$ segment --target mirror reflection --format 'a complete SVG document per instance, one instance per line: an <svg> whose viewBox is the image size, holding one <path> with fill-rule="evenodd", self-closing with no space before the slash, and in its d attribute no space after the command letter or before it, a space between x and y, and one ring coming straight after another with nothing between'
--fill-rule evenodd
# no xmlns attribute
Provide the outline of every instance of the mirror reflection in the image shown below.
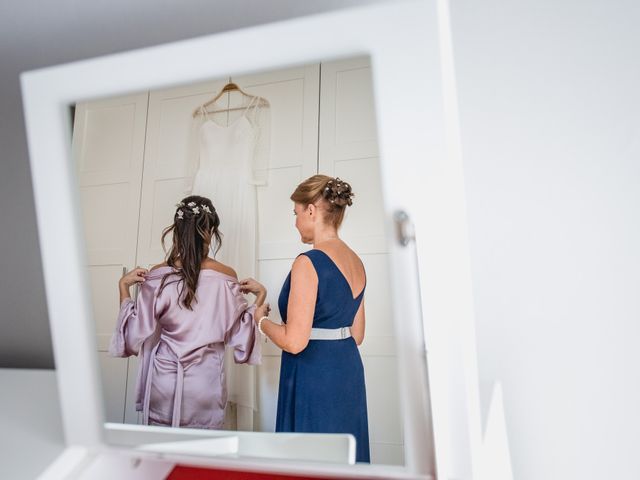
<svg viewBox="0 0 640 480"><path fill-rule="evenodd" d="M354 58L228 78L75 104L74 109L73 150L79 184L107 422L239 431L350 433L356 438L356 461L403 465L404 455L381 186L370 62L368 58Z"/></svg>

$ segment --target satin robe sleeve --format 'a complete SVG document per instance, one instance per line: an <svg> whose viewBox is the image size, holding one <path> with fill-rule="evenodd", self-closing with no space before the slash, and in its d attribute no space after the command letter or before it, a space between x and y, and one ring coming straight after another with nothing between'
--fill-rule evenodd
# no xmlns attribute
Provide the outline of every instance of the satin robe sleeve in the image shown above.
<svg viewBox="0 0 640 480"><path fill-rule="evenodd" d="M233 354L235 363L246 363L252 365L257 365L261 363L261 350L260 335L254 317L256 306L254 305L249 306L248 303L240 291L240 285L236 282L228 281L227 286L229 289L229 300L231 305L233 314L229 317L230 323L225 335L225 344L233 349Z"/></svg>
<svg viewBox="0 0 640 480"><path fill-rule="evenodd" d="M115 331L112 336L109 348L109 355L116 357L126 357L138 354L142 345L148 338L154 334L157 325L156 316L156 288L148 283L143 283L140 287L139 293L135 302L131 299L125 299L121 304Z"/></svg>

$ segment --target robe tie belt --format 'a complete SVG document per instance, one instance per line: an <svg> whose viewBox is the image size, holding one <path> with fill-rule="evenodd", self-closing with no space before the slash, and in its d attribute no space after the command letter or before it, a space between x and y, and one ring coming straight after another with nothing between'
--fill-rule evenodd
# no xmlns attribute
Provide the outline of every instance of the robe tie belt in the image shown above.
<svg viewBox="0 0 640 480"><path fill-rule="evenodd" d="M172 418L172 427L179 427L181 419L181 409L184 378L184 369L181 361L177 358L176 367L176 383L174 395ZM150 407L150 393L152 381L153 371L155 363L154 361L160 342L151 351L147 375L143 408L143 425L149 425Z"/></svg>

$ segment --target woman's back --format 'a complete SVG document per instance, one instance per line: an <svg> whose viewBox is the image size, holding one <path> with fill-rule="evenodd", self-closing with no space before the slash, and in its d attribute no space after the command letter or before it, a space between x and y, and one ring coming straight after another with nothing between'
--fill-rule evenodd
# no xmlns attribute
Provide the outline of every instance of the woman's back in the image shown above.
<svg viewBox="0 0 640 480"><path fill-rule="evenodd" d="M240 288L236 279L221 272L210 269L201 269L194 301L189 309L183 305L181 292L182 284L172 267L164 266L153 270L148 274L141 295L146 288L152 289L155 302L153 309L156 319L161 328L161 339L167 343L178 358L188 352L205 345L215 343L223 343L228 332L238 318L238 312L247 308L248 304L240 292ZM166 275L165 286L161 287L162 281Z"/></svg>
<svg viewBox="0 0 640 480"><path fill-rule="evenodd" d="M361 261L357 255L343 243L324 247L320 249L313 249L302 254L310 259L318 278L318 286L315 311L313 323L313 328L338 328L351 326L362 301L366 284L366 275ZM286 323L287 315L287 308L291 282L291 274L289 274L283 286L278 303L282 319Z"/></svg>
<svg viewBox="0 0 640 480"><path fill-rule="evenodd" d="M283 351L282 356L276 431L318 432L331 433L352 433L357 439L357 461L369 462L368 426L363 365L354 337L326 340L310 339L305 349L296 355ZM302 254L310 259L318 277L318 287L312 327L316 329L338 329L352 326L364 297L365 283L364 268L355 254L349 250L338 250L341 266L345 266L346 275L326 251L314 249ZM279 306L282 318L286 322L291 280L289 273L280 295ZM355 292L346 276L351 277L358 288Z"/></svg>
<svg viewBox="0 0 640 480"><path fill-rule="evenodd" d="M227 393L224 375L224 350L226 345L234 349L235 363L257 364L260 360L260 346L253 318L254 305L250 307L240 291L240 285L234 277L211 269L202 269L199 273L195 296L190 309L184 305L183 283L173 266L159 266L148 273L135 302L129 298L122 304L116 330L110 350L113 355L120 356L139 355L140 367L137 383L137 408L143 410L143 423L201 428L222 428Z"/></svg>
<svg viewBox="0 0 640 480"><path fill-rule="evenodd" d="M322 244L321 248L317 248L314 250L320 250L328 256L340 272L347 282L352 292L352 298L357 297L364 287L366 282L366 276L364 267L360 258L347 244L342 241L329 241Z"/></svg>

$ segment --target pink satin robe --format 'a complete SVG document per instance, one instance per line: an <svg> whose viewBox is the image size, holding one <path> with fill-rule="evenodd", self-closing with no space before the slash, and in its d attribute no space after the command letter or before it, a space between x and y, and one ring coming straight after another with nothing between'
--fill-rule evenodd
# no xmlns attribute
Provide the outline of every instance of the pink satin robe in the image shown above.
<svg viewBox="0 0 640 480"><path fill-rule="evenodd" d="M233 349L235 363L259 364L261 359L259 336L254 317L255 306L250 306L240 291L239 283L235 278L210 269L201 270L192 310L185 308L179 300L179 283L170 281L177 278L174 274L167 279L167 284L160 293L159 287L164 275L173 271L166 265L150 271L142 284L136 301L129 299L122 302L115 332L112 337L109 352L112 356L125 357L138 354L139 368L136 386L136 409L143 412L143 424L215 429L222 428L227 397L224 369L224 357L225 345Z"/></svg>

